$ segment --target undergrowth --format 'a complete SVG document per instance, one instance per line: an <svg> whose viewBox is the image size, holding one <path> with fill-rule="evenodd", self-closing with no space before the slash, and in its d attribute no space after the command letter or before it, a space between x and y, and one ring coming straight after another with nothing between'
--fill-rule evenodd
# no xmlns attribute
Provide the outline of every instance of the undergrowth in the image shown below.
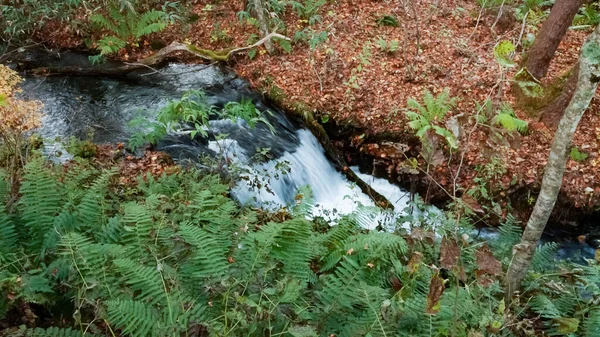
<svg viewBox="0 0 600 337"><path fill-rule="evenodd" d="M540 247L526 285L514 307L503 302L502 274L511 256L511 246L521 238L519 228L512 220L501 227L501 237L488 245L475 237L467 221L424 211L399 219L412 225L410 234L399 227L395 232L366 231L360 226L374 220L368 208L342 218L333 227L318 219L306 220L312 206L307 194L284 218L241 207L228 196L228 187L216 177L193 169L163 176L139 175L136 185L120 185L117 169L99 169L82 159L64 167L51 165L38 158L31 160L24 169L19 201L13 212L0 211L0 322L15 327L5 330L0 336L435 336L499 336L532 335L543 329L549 333L576 336L597 336L600 328L599 294L600 272L596 264L566 271L554 262L555 245ZM4 202L10 187L0 178L0 196Z"/></svg>

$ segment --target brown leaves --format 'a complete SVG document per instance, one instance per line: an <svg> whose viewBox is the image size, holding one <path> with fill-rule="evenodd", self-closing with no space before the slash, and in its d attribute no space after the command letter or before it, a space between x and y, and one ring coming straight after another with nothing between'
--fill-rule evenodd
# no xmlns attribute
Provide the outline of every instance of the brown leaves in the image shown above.
<svg viewBox="0 0 600 337"><path fill-rule="evenodd" d="M476 251L476 263L479 269L476 272L477 279L479 284L485 287L491 285L494 281L495 277L502 274L502 264L494 257L486 243Z"/></svg>
<svg viewBox="0 0 600 337"><path fill-rule="evenodd" d="M436 273L432 278L430 283L428 296L427 297L427 306L426 311L430 314L436 314L441 308L440 304L440 300L443 293L445 289L444 280Z"/></svg>
<svg viewBox="0 0 600 337"><path fill-rule="evenodd" d="M502 266L501 262L494 257L487 244L485 244L476 251L476 261L478 268L488 274L495 276L502 274Z"/></svg>
<svg viewBox="0 0 600 337"><path fill-rule="evenodd" d="M440 248L440 266L445 269L452 270L455 265L456 267L460 254L460 248L455 240L444 237L442 240Z"/></svg>

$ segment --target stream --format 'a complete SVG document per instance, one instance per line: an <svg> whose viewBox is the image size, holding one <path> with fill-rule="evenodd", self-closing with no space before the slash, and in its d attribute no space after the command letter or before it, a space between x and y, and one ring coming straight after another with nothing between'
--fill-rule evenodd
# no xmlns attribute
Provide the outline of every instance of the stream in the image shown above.
<svg viewBox="0 0 600 337"><path fill-rule="evenodd" d="M196 161L200 156L223 157L249 172L247 180L240 181L232 190L232 194L240 203L269 208L277 208L293 205L299 189L310 185L314 204L313 216L321 216L331 221L341 214L350 214L362 205L373 206L373 201L336 169L326 156L322 146L314 135L299 122L289 117L281 110L267 105L250 87L249 83L228 70L213 66L171 64L160 69L158 73L134 73L120 79L91 76L56 76L27 78L23 86L25 97L41 101L44 105L43 127L37 132L45 139L59 141L46 143L44 152L49 158L61 161L68 160L70 156L61 145L61 141L73 137L104 143L127 142L134 130L127 123L139 116L152 120L158 111L170 101L178 99L188 90L200 90L205 93L207 102L220 108L229 102L250 99L259 110L273 112L267 117L277 132L272 133L266 125L259 123L252 129L244 121L210 120L207 137L191 137L185 132L170 134L157 145L157 150L165 151L177 161ZM393 204L394 211L380 211L364 226L372 230L383 223L392 223L406 208L410 199L409 193L385 179L375 177L360 171L358 167L351 167L359 177ZM557 260L572 257L577 260L594 257L594 248L573 238L561 237ZM269 161L252 161L264 148L268 149ZM485 230L480 235L486 239L492 239L498 235L494 230ZM260 187L252 186L251 181L263 182ZM558 241L551 235L544 241ZM441 212L433 207L431 212Z"/></svg>

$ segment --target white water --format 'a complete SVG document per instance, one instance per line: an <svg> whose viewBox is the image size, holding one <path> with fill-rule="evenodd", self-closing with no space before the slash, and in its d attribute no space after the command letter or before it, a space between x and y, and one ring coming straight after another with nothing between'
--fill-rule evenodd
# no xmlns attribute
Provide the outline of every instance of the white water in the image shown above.
<svg viewBox="0 0 600 337"><path fill-rule="evenodd" d="M236 198L243 204L250 204L271 209L294 206L299 188L310 186L314 206L313 211L313 216L322 216L329 220L334 220L337 216L352 213L362 206L374 206L373 201L354 184L348 181L341 173L337 172L331 163L327 160L322 147L309 130L301 129L296 132L300 142L299 146L292 151L285 152L282 156L274 160L247 167L252 169L255 173L248 175L249 179L261 179L270 175L266 186L259 188L252 188L247 181L241 181L232 191ZM396 212L401 212L406 208L410 195L398 187L391 184L386 180L373 177L359 172L357 167L352 167L358 176L373 188L393 203ZM209 148L217 153L230 159L240 165L248 161L248 156L235 140L226 139L209 142ZM381 221L390 221L394 218L383 214L375 217L371 227L375 227ZM279 163L287 163L290 172L282 172L276 168Z"/></svg>

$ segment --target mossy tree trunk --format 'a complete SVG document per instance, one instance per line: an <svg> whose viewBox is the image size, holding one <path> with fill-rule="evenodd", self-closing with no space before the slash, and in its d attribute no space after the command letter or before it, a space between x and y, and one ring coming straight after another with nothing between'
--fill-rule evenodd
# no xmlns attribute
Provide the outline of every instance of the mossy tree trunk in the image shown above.
<svg viewBox="0 0 600 337"><path fill-rule="evenodd" d="M594 96L600 80L600 52L600 25L586 40L582 49L579 64L579 72L575 91L572 98L561 119L552 144L542 183L541 190L520 242L513 249L513 257L506 276L506 297L507 303L519 288L529 269L535 251L557 199L561 187L569 150L575 132L581 118ZM591 49L595 53L590 53Z"/></svg>
<svg viewBox="0 0 600 337"><path fill-rule="evenodd" d="M549 16L544 23L537 36L529 52L525 63L525 67L533 77L539 80L545 76L548 70L551 61L561 41L566 33L579 9L588 0L557 0L552 9Z"/></svg>

